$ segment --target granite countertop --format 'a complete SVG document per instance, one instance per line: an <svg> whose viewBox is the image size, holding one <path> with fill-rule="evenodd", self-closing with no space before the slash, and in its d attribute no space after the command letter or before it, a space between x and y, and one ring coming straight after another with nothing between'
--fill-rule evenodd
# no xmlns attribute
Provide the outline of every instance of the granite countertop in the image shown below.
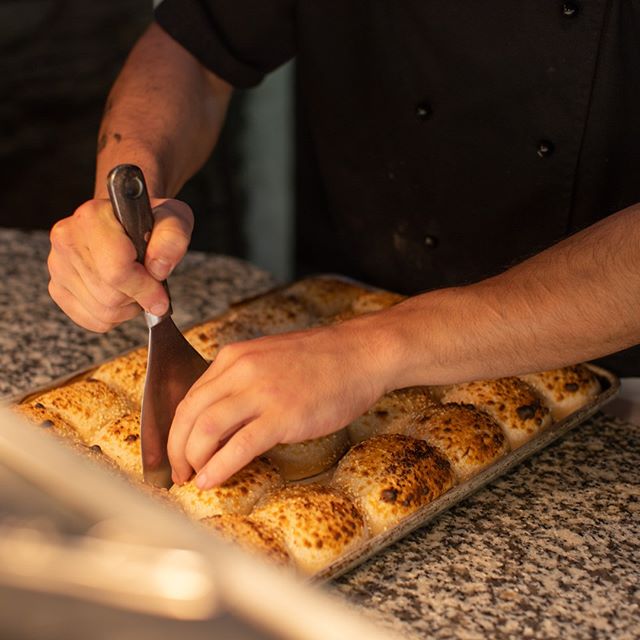
<svg viewBox="0 0 640 640"><path fill-rule="evenodd" d="M327 586L377 623L410 638L640 638L640 427L600 414L564 438L425 527ZM0 396L6 397L26 391L145 342L147 329L140 318L105 335L92 334L75 326L53 304L47 294L46 256L49 248L46 234L0 229ZM268 274L237 259L191 253L170 279L177 323L182 325L205 318L223 310L229 302L266 290L274 283Z"/></svg>

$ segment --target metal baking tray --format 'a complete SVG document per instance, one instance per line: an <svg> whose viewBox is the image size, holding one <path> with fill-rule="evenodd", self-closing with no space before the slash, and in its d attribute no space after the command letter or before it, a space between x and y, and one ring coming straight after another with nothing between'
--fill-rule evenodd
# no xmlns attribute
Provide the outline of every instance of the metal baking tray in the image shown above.
<svg viewBox="0 0 640 640"><path fill-rule="evenodd" d="M560 438L595 414L619 392L620 381L614 374L598 366L588 363L586 365L599 379L602 390L598 397L588 404L542 431L531 440L497 460L477 475L456 486L429 504L419 509L392 528L369 539L359 548L344 555L320 572L313 576L314 581L328 581L341 575L364 562L386 547L433 521L441 514L481 489L519 464L537 453L556 440Z"/></svg>
<svg viewBox="0 0 640 640"><path fill-rule="evenodd" d="M461 484L457 485L431 503L419 509L392 528L369 539L358 548L344 555L323 570L310 577L313 582L329 581L360 565L383 549L434 520L441 514L478 491L522 462L578 426L601 409L617 394L621 383L614 374L596 365L587 364L588 368L599 378L602 392L591 402L536 435L533 439L502 457L478 474ZM68 383L88 376L99 366L140 348L134 347L112 358L62 377L40 387L6 400L7 405L26 401L37 395ZM278 287L265 293L250 297L230 306L229 310L280 291L286 287ZM351 279L330 274L319 276L337 278L362 287L363 291L380 291L378 289ZM300 481L302 483L330 481L332 469L317 476ZM228 311L208 319L183 327L183 331L226 314Z"/></svg>

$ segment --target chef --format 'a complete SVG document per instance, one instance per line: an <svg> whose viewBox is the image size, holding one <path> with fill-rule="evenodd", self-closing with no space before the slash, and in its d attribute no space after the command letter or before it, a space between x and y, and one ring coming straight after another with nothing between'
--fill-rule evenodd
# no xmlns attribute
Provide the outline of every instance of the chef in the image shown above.
<svg viewBox="0 0 640 640"><path fill-rule="evenodd" d="M324 194L313 217L316 255L318 269L340 271L412 296L398 306L333 326L228 345L179 405L170 433L169 454L175 482L184 482L195 472L200 488L214 486L273 445L322 436L345 426L388 390L414 385L444 384L543 370L619 352L640 342L640 6L628 0L443 2L420 0L164 0L156 10L155 20L136 45L109 96L99 136L95 197L51 229L50 295L77 324L101 333L138 314L139 306L160 315L168 306L161 283L185 254L194 223L190 208L172 197L209 156L217 140L233 88L251 88L281 64L295 57L303 102ZM136 163L145 173L157 219L143 267L135 262L135 251L112 214L105 188L107 171L119 163ZM640 371L639 354L631 352L614 359L621 374Z"/></svg>

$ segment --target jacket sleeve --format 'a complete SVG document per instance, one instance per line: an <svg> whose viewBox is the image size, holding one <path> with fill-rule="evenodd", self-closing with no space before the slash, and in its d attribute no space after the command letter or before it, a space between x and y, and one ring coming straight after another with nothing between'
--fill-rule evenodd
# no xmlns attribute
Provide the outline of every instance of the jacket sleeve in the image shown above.
<svg viewBox="0 0 640 640"><path fill-rule="evenodd" d="M265 75L295 56L296 51L295 30L296 0L164 0L155 8L155 19L159 26L191 53L206 67L236 88L247 88L257 85Z"/></svg>

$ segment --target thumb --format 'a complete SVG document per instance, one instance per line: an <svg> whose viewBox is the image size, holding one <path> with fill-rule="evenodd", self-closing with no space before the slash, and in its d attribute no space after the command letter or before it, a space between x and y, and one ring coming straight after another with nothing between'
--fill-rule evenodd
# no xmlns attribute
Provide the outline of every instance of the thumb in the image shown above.
<svg viewBox="0 0 640 640"><path fill-rule="evenodd" d="M194 221L191 209L187 204L181 201L172 199L154 199L152 203L154 207L153 212L155 220L154 227L147 247L145 259L145 266L151 275L158 280L166 279L186 253L192 233Z"/></svg>

